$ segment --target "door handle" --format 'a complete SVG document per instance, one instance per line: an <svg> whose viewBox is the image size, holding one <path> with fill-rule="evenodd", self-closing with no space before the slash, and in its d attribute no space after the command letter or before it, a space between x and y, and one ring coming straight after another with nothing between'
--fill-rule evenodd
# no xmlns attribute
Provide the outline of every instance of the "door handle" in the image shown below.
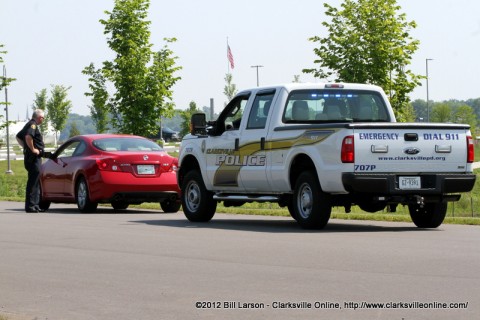
<svg viewBox="0 0 480 320"><path fill-rule="evenodd" d="M235 149L233 150L238 151L239 149L239 138L236 138L235 141Z"/></svg>

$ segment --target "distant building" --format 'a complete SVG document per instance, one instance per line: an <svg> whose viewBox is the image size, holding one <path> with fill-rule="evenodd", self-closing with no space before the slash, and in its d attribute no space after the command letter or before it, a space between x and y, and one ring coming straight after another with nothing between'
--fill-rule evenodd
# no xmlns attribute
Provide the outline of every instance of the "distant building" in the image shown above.
<svg viewBox="0 0 480 320"><path fill-rule="evenodd" d="M25 125L28 121L13 121L9 126L9 134L10 138L9 141L10 145L18 145L17 141L16 140L16 135ZM45 144L51 144L56 145L55 136L55 132L51 126L49 124L49 128L46 134L43 136ZM2 129L0 129L0 141L1 139L3 145L6 145L7 140L6 137L6 128Z"/></svg>

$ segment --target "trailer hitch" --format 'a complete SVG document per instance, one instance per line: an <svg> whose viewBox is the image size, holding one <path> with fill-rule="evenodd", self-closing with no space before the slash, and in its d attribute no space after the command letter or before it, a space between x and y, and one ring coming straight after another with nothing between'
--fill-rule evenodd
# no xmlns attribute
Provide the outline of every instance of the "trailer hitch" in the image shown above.
<svg viewBox="0 0 480 320"><path fill-rule="evenodd" d="M425 204L424 199L424 197L416 195L414 196L415 202L418 206L419 205L420 208L423 208Z"/></svg>

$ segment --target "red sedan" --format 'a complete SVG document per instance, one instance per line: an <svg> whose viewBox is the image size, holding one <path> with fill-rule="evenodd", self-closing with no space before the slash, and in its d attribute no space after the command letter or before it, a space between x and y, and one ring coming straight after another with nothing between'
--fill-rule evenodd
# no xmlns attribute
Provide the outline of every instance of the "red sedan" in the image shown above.
<svg viewBox="0 0 480 320"><path fill-rule="evenodd" d="M131 204L139 204L143 202L159 202L163 212L177 212L181 205L179 199L180 191L177 184L176 171L178 163L177 159L169 155L157 144L143 137L130 135L104 134L87 135L75 136L67 141L42 165L40 178L41 186L41 195L40 208L46 210L52 202L65 203L77 203L78 209L82 212L95 212L98 203L110 203L114 209L119 210L125 209Z"/></svg>

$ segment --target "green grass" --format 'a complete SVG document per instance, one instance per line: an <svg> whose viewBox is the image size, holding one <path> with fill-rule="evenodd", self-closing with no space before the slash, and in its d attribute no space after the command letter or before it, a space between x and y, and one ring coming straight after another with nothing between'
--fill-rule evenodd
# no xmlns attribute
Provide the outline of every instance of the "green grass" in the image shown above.
<svg viewBox="0 0 480 320"><path fill-rule="evenodd" d="M460 224L471 224L480 225L480 178L479 176L472 192L462 194L460 201L456 202L450 202L448 206L447 218L445 219L445 223ZM26 171L23 166L23 161L11 161L11 168L14 173L13 175L4 174L7 169L7 161L0 161L0 200L13 201L24 201L24 194L26 185L27 175ZM343 207L334 207L332 210L332 218L344 219L363 220L400 221L404 221L411 222L407 207L399 205L395 213L388 212L372 213L367 213L354 206L350 213L345 213ZM233 214L264 215L275 216L289 216L288 210L279 206L274 203L248 203L240 207L225 207L220 203L217 208L217 212ZM145 203L137 207L143 208L159 210L159 203ZM480 168L474 171L478 176L480 173Z"/></svg>

